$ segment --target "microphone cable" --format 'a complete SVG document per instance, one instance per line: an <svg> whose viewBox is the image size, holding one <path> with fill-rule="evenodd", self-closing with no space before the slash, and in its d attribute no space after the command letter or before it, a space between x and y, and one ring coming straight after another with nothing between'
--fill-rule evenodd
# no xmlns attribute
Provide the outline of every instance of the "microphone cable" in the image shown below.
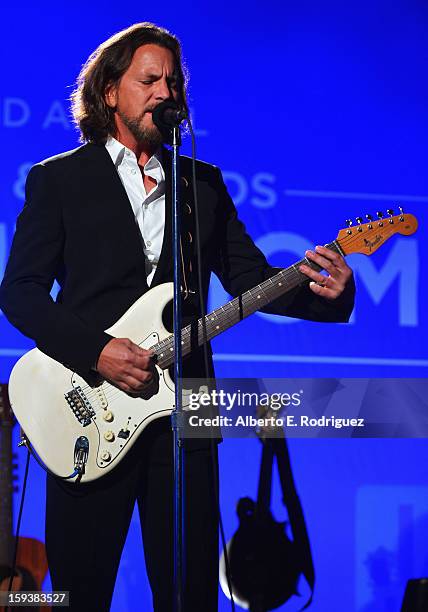
<svg viewBox="0 0 428 612"><path fill-rule="evenodd" d="M30 456L30 452L27 448L27 455L21 498L16 531L14 545L13 563L12 564L10 577L7 590L9 594L12 589L13 581L16 568L17 556L19 541L19 535L23 510L29 467ZM13 606L5 605L5 612L9 612Z"/></svg>
<svg viewBox="0 0 428 612"><path fill-rule="evenodd" d="M201 248L199 226L199 211L196 182L196 141L194 131L189 115L186 119L191 137L192 147L192 179L193 195L195 207L195 229L197 260L197 273L199 292L199 305L201 317L202 329L202 338L206 378L209 378L208 348L207 341L206 315L203 294L202 275ZM220 507L219 490L219 464L215 460L216 450L214 438L211 434L210 439L210 446L212 459L214 482L214 491L218 514L218 519L224 556L226 577L230 598L232 612L236 612L232 586L229 558L226 541L222 516ZM196 333L199 334L198 328Z"/></svg>

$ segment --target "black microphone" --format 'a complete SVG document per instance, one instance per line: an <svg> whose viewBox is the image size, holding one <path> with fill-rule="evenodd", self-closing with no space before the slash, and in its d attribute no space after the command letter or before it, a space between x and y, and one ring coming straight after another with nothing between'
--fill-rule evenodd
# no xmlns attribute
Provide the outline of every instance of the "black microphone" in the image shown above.
<svg viewBox="0 0 428 612"><path fill-rule="evenodd" d="M176 102L172 100L165 100L153 109L152 114L152 118L153 122L158 128L161 131L166 128L170 128L178 126L187 116L186 112L180 108Z"/></svg>

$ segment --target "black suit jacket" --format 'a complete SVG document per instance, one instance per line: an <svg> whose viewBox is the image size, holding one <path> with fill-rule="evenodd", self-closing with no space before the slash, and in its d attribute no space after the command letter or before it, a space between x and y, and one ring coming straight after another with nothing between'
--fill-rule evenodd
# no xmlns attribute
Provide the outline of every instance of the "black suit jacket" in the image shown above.
<svg viewBox="0 0 428 612"><path fill-rule="evenodd" d="M0 306L12 324L33 340L42 351L90 380L92 367L110 337L105 332L147 289L143 241L125 190L108 152L103 145L87 144L77 149L51 158L33 167L27 177L25 205L19 217L8 263L0 291ZM227 291L236 296L276 273L245 231L217 167L197 161L197 179L203 276L203 293L206 300L211 272L216 273ZM338 300L331 302L318 297L305 286L291 292L271 304L265 311L273 313L321 321L347 321L353 308L354 285L352 281ZM183 248L187 276L190 268L196 271L195 221L190 158L181 157L183 217ZM163 248L152 286L172 280L171 219L171 203L169 177L170 153L164 150L164 162L167 179L166 190L166 218ZM183 313L186 321L199 314L197 296L191 295L184 303ZM186 363L185 376L203 376L200 354ZM55 278L61 287L55 303L49 295ZM191 273L188 282L196 289Z"/></svg>

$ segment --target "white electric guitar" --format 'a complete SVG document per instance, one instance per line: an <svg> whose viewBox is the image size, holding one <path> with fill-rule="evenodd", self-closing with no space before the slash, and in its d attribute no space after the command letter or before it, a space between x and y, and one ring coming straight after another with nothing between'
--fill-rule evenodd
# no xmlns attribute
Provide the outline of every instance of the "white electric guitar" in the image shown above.
<svg viewBox="0 0 428 612"><path fill-rule="evenodd" d="M158 380L154 390L152 385L139 397L130 396L106 381L96 387L89 386L84 379L37 349L31 350L20 359L13 369L9 383L9 394L13 411L25 434L26 443L51 472L62 477L78 478L82 482L94 480L109 472L121 461L146 426L154 419L171 414L174 403L174 384L167 371L174 359L173 336L162 324L162 312L172 298L173 290L172 282L152 288L136 301L124 315L107 332L115 337L127 337L143 348L154 350L157 357L156 367ZM299 271L299 265L304 263L319 271L318 266L305 259L285 269L206 316L206 336L209 340L297 286L308 282L308 278ZM390 216L384 219L380 213L375 221L368 215L368 223L363 224L361 218L357 218L358 225L340 230L335 241L325 246L343 255L354 253L373 254L392 234L410 235L416 231L418 220L411 214L393 215L393 211L388 211ZM191 351L191 331L189 326L182 329L183 357ZM197 330L198 344L202 345L204 337L202 320L198 320ZM195 332L192 332L192 345L195 341Z"/></svg>

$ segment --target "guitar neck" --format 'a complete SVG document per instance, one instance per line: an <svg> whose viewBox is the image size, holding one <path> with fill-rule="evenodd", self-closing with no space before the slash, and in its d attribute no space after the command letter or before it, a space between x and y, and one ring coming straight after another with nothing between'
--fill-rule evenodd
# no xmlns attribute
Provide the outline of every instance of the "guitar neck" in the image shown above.
<svg viewBox="0 0 428 612"><path fill-rule="evenodd" d="M250 315L266 306L276 299L298 286L308 283L310 279L298 269L300 265L305 264L317 271L322 270L317 264L305 258L288 267L251 289L200 319L182 329L182 349L183 357L187 355L197 346L202 346L205 341L209 341ZM157 356L157 363L163 370L174 363L174 349L173 334L152 347ZM325 246L335 252L342 253L336 241Z"/></svg>

